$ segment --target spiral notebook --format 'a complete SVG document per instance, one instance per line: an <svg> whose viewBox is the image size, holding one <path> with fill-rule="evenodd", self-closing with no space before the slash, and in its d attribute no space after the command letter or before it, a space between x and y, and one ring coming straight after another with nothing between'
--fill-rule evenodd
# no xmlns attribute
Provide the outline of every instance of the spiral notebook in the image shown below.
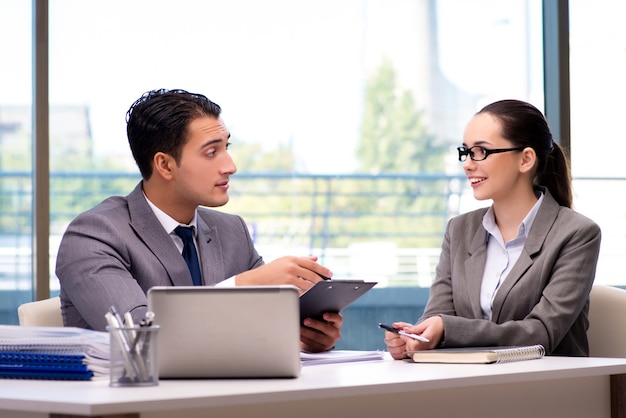
<svg viewBox="0 0 626 418"><path fill-rule="evenodd" d="M0 351L0 378L21 379L60 380L90 380L94 374L84 362L85 356L76 354L76 355L50 354Z"/></svg>
<svg viewBox="0 0 626 418"><path fill-rule="evenodd" d="M541 345L533 345L529 346L472 347L466 348L449 348L407 352L410 358L407 360L417 363L453 363L480 364L499 363L537 359L542 358L545 354L545 348Z"/></svg>
<svg viewBox="0 0 626 418"><path fill-rule="evenodd" d="M75 380L87 380L91 378L103 378L109 375L109 333L72 327L27 327L15 325L0 325L0 366L4 366L0 372L0 377L7 378L52 379Z"/></svg>

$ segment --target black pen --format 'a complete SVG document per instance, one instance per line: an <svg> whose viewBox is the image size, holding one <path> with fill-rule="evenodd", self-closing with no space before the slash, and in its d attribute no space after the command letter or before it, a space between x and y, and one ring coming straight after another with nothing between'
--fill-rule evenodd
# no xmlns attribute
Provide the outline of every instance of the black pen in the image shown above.
<svg viewBox="0 0 626 418"><path fill-rule="evenodd" d="M144 317L140 322L140 327L148 327L152 326L155 315L153 311L147 311L144 316Z"/></svg>
<svg viewBox="0 0 626 418"><path fill-rule="evenodd" d="M410 338L424 342L430 342L430 340L422 336L421 335L408 333L404 331L382 323L379 323L378 326L386 330L397 334L406 336Z"/></svg>

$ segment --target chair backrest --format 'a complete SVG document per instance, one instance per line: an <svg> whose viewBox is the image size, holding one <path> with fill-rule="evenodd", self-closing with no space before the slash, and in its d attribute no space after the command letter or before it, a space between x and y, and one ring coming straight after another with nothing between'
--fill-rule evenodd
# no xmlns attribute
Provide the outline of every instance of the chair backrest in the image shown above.
<svg viewBox="0 0 626 418"><path fill-rule="evenodd" d="M60 299L59 296L33 302L24 303L18 307L18 315L20 326L63 326Z"/></svg>
<svg viewBox="0 0 626 418"><path fill-rule="evenodd" d="M590 325L587 334L589 342L590 356L595 357L626 357L626 290L606 285L593 285L590 295L590 306L589 313Z"/></svg>

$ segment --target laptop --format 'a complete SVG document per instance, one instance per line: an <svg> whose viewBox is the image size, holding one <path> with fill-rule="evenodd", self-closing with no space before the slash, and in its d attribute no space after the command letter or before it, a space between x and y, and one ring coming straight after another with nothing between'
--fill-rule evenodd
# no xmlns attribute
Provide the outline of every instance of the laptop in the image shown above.
<svg viewBox="0 0 626 418"><path fill-rule="evenodd" d="M276 286L198 287L191 286L155 287L148 290L148 309L155 313L154 323L160 326L158 338L158 357L159 377L164 379L171 378L291 378L300 376L300 350L299 296L296 286Z"/></svg>

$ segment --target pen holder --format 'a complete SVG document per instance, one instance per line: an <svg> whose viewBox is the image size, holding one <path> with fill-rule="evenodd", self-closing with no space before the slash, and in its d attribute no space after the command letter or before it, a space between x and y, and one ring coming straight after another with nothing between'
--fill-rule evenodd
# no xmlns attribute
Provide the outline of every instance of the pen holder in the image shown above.
<svg viewBox="0 0 626 418"><path fill-rule="evenodd" d="M116 328L108 327L110 338L110 386L118 387L129 386L151 386L158 385L159 378L158 373L157 340L159 327L154 325L142 327L124 327Z"/></svg>

